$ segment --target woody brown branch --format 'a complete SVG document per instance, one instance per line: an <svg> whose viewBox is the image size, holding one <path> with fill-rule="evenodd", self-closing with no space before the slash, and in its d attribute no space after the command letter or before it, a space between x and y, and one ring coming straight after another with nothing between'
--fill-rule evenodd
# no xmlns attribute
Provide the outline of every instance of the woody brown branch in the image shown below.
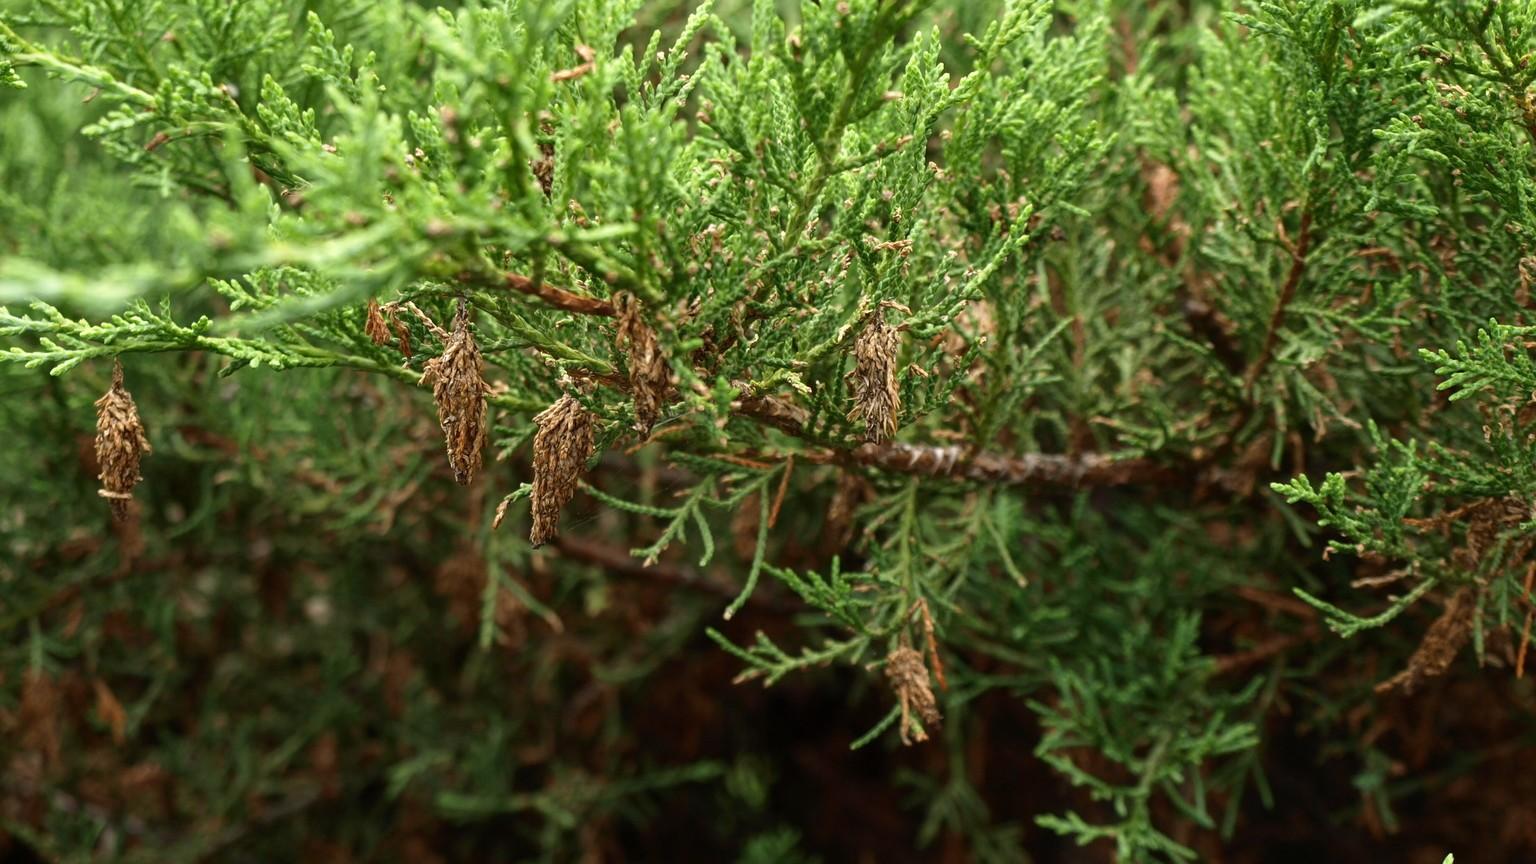
<svg viewBox="0 0 1536 864"><path fill-rule="evenodd" d="M1287 277L1270 317L1264 342L1260 352L1245 376L1245 384L1250 388L1256 382L1272 359L1278 342L1280 328L1288 308L1294 297L1307 265L1307 257L1311 240L1312 214L1310 210L1305 210L1301 217L1298 237L1292 253L1292 263Z"/></svg>
<svg viewBox="0 0 1536 864"><path fill-rule="evenodd" d="M888 442L863 444L851 450L832 450L829 461L856 464L893 473L1010 485L1083 486L1117 486L1173 479L1173 470L1147 459L1118 459L1093 452L1074 456L1055 454L1006 455L952 446L922 445ZM809 412L797 405L771 396L741 399L737 408L744 416L802 438Z"/></svg>
<svg viewBox="0 0 1536 864"><path fill-rule="evenodd" d="M553 307L578 314L614 317L617 313L615 306L607 300L583 295L516 273L504 273L502 277L502 284L514 291L536 297Z"/></svg>

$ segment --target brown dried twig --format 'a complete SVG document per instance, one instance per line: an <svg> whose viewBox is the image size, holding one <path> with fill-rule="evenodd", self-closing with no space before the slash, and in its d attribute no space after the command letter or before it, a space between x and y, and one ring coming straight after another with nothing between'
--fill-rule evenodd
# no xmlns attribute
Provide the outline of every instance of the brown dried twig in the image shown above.
<svg viewBox="0 0 1536 864"><path fill-rule="evenodd" d="M1312 236L1312 214L1309 209L1302 213L1298 237L1291 252L1292 258L1291 268L1270 317L1262 347L1259 354L1245 374L1245 386L1251 388L1261 375L1273 357L1279 337L1279 332L1288 308L1294 297L1307 265L1307 258Z"/></svg>
<svg viewBox="0 0 1536 864"><path fill-rule="evenodd" d="M615 305L610 301L580 294L517 273L506 273L501 275L501 284L509 289L538 298L549 305L572 313L612 317L618 314Z"/></svg>
<svg viewBox="0 0 1536 864"><path fill-rule="evenodd" d="M587 74L595 68L595 62L596 52L590 46L579 44L574 48L577 54L583 62L578 66L553 72L550 76L551 82L557 83L577 78Z"/></svg>

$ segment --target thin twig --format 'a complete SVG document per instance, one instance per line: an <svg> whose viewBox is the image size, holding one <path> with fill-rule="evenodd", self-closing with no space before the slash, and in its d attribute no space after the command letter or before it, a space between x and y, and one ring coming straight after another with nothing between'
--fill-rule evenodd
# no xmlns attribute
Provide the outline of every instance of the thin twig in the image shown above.
<svg viewBox="0 0 1536 864"><path fill-rule="evenodd" d="M1088 453L1075 456L1055 454L1009 455L975 451L959 446L918 445L888 442L879 444L867 443L851 450L833 450L822 461L857 464L894 473L1012 485L1081 486L1117 486L1171 479L1174 471L1151 460L1142 458L1120 459L1102 454ZM742 398L736 406L744 416L802 438L809 412L800 406L775 397Z"/></svg>
<svg viewBox="0 0 1536 864"><path fill-rule="evenodd" d="M612 317L616 316L616 310L612 303L603 299L582 295L517 273L504 273L502 277L502 284L515 291L537 297L549 305L572 313Z"/></svg>
<svg viewBox="0 0 1536 864"><path fill-rule="evenodd" d="M1262 663L1291 649L1314 639L1317 634L1313 627L1300 634L1290 634L1275 636L1246 651L1215 658L1214 674L1221 675Z"/></svg>
<svg viewBox="0 0 1536 864"><path fill-rule="evenodd" d="M783 472L769 515L768 524L770 528L775 527L783 504L785 500L794 467L794 455L790 454L786 461Z"/></svg>
<svg viewBox="0 0 1536 864"><path fill-rule="evenodd" d="M586 538L561 534L551 540L546 548L552 548L565 558L597 566L613 573L644 578L734 599L740 592L738 588L728 584L714 572L702 572L689 565L663 562L647 565L631 556L625 549ZM795 611L800 607L763 595L755 595L748 601L751 606L777 611Z"/></svg>
<svg viewBox="0 0 1536 864"><path fill-rule="evenodd" d="M1298 239L1293 250L1291 267L1271 315L1262 349L1245 376L1245 387L1250 389L1273 358L1285 314L1294 297L1306 267L1308 253L1311 241L1312 215L1310 209L1304 211L1301 217Z"/></svg>

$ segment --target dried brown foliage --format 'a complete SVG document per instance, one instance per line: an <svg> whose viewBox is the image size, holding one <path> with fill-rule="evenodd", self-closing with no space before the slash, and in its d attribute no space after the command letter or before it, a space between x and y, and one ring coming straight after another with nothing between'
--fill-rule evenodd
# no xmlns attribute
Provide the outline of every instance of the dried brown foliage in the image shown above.
<svg viewBox="0 0 1536 864"><path fill-rule="evenodd" d="M1428 517L1404 519L1404 523L1410 527L1449 538L1457 526L1464 526L1464 538L1452 551L1445 563L1453 570L1468 573L1483 573L1491 568L1513 569L1523 562L1536 545L1536 537L1517 531L1520 525L1533 517L1532 507L1515 495L1497 498L1483 498L1453 509L1440 512ZM1507 534L1510 542L1500 542Z"/></svg>
<svg viewBox="0 0 1536 864"><path fill-rule="evenodd" d="M903 743L908 744L927 740L927 734L909 721L914 712L926 724L937 724L941 719L934 694L929 681L929 673L922 654L908 646L901 646L886 657L885 675L897 697L901 709L900 736Z"/></svg>
<svg viewBox="0 0 1536 864"><path fill-rule="evenodd" d="M1470 636L1477 604L1475 590L1464 586L1451 596L1441 616L1430 626L1419 647L1409 660L1407 668L1376 687L1377 692L1386 692L1399 688L1410 694L1426 679L1443 675Z"/></svg>
<svg viewBox="0 0 1536 864"><path fill-rule="evenodd" d="M61 753L63 725L66 719L62 692L57 681L37 670L27 672L23 681L17 715L20 749L38 755L45 771L58 764Z"/></svg>
<svg viewBox="0 0 1536 864"><path fill-rule="evenodd" d="M1536 543L1536 537L1518 529L1531 517L1531 507L1516 496L1486 498L1421 519L1408 519L1404 522L1411 527L1447 536L1459 525L1466 525L1463 540L1452 549L1446 563L1455 572L1479 575L1479 584L1462 586L1450 597L1442 614L1429 628L1405 669L1376 688L1379 693L1399 689L1410 694L1426 679L1443 675L1470 637L1475 621L1482 580L1494 571L1517 571L1525 567L1529 579L1530 569L1527 559ZM1523 655L1516 666L1523 673Z"/></svg>
<svg viewBox="0 0 1536 864"><path fill-rule="evenodd" d="M591 414L573 396L566 394L534 418L537 428L533 446L533 478L531 499L532 523L530 541L535 548L558 536L560 511L573 498L577 484L594 447L594 432Z"/></svg>
<svg viewBox="0 0 1536 864"><path fill-rule="evenodd" d="M1475 572L1489 565L1501 565L1512 568L1529 554L1536 538L1523 534L1506 543L1501 543L1501 537L1516 530L1519 525L1532 517L1531 506L1516 497L1511 496L1497 499L1485 499L1458 511L1466 521L1465 543L1451 555L1451 565L1462 571Z"/></svg>
<svg viewBox="0 0 1536 864"><path fill-rule="evenodd" d="M400 305L399 301L381 305L374 299L370 299L366 312L364 332L375 345L386 345L392 337L396 340L398 351L407 358L412 358L413 352L408 329L399 316Z"/></svg>
<svg viewBox="0 0 1536 864"><path fill-rule="evenodd" d="M472 481L481 463L481 453L485 435L486 393L488 388L481 374L481 354L469 327L468 304L461 299L443 354L427 362L421 382L431 383L449 458L457 483L467 484Z"/></svg>
<svg viewBox="0 0 1536 864"><path fill-rule="evenodd" d="M865 440L871 443L883 443L893 436L897 428L900 400L896 379L896 362L900 340L899 331L884 321L882 311L878 309L868 316L854 344L856 367L852 374L855 406L849 416L854 420L863 419L865 426Z"/></svg>
<svg viewBox="0 0 1536 864"><path fill-rule="evenodd" d="M126 711L104 679L96 678L93 683L97 716L110 732L114 744L121 746L126 742L126 730L127 718Z"/></svg>
<svg viewBox="0 0 1536 864"><path fill-rule="evenodd" d="M618 314L617 345L626 355L630 393L633 401L636 420L635 429L643 435L648 433L660 414L660 408L669 385L669 373L665 357L660 348L655 330L642 318L642 310L638 300L628 293L621 293L613 299Z"/></svg>
<svg viewBox="0 0 1536 864"><path fill-rule="evenodd" d="M397 337L398 351L408 359L415 355L410 340L409 330L396 314L394 309L390 307L388 314L393 325Z"/></svg>
<svg viewBox="0 0 1536 864"><path fill-rule="evenodd" d="M1517 266L1519 281L1515 299L1519 305L1529 307L1532 299L1532 288L1536 283L1536 257L1527 257L1520 260Z"/></svg>
<svg viewBox="0 0 1536 864"><path fill-rule="evenodd" d="M386 344L390 338L389 328L384 318L379 304L376 299L371 298L366 309L365 333L375 345L381 345Z"/></svg>
<svg viewBox="0 0 1536 864"><path fill-rule="evenodd" d="M122 365L115 360L111 385L107 392L94 403L97 409L97 424L95 450L102 487L99 494L108 500L115 518L122 520L128 517L134 487L142 479L139 472L141 457L152 451L133 398L124 386Z"/></svg>

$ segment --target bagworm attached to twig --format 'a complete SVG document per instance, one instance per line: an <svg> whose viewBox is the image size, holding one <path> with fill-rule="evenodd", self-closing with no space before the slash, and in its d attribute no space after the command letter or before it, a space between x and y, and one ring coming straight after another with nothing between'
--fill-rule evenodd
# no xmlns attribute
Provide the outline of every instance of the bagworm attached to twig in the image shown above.
<svg viewBox="0 0 1536 864"><path fill-rule="evenodd" d="M481 463L481 454L485 433L486 393L488 388L481 374L481 353L469 327L469 306L462 298L442 354L426 363L421 383L431 383L450 462L457 482L466 485L472 481Z"/></svg>
<svg viewBox="0 0 1536 864"><path fill-rule="evenodd" d="M636 419L635 428L642 435L648 434L658 417L669 383L668 365L659 345L656 332L643 318L639 301L632 294L620 293L613 300L618 313L617 346L625 352L632 400Z"/></svg>
<svg viewBox="0 0 1536 864"><path fill-rule="evenodd" d="M95 449L102 487L98 493L108 500L115 518L127 519L134 487L140 480L140 460L143 455L152 451L133 398L124 385L123 369L120 360L115 360L111 386L95 403L97 414Z"/></svg>
<svg viewBox="0 0 1536 864"><path fill-rule="evenodd" d="M594 448L594 433L592 416L578 400L567 393L535 418L537 429L533 445L533 477L531 498L532 524L530 543L537 548L558 535L561 509L573 498L579 479Z"/></svg>
<svg viewBox="0 0 1536 864"><path fill-rule="evenodd" d="M877 308L868 315L854 345L855 370L851 373L855 405L849 416L851 420L864 420L865 440L871 443L887 442L896 432L900 407L900 399L896 377L896 363L900 340L899 330L884 322L883 309Z"/></svg>
<svg viewBox="0 0 1536 864"><path fill-rule="evenodd" d="M927 740L926 733L911 723L911 714L916 713L925 724L937 724L941 719L936 699L929 681L929 673L922 654L911 647L901 646L894 651L886 658L885 675L897 697L901 709L900 728L900 737L904 745Z"/></svg>

